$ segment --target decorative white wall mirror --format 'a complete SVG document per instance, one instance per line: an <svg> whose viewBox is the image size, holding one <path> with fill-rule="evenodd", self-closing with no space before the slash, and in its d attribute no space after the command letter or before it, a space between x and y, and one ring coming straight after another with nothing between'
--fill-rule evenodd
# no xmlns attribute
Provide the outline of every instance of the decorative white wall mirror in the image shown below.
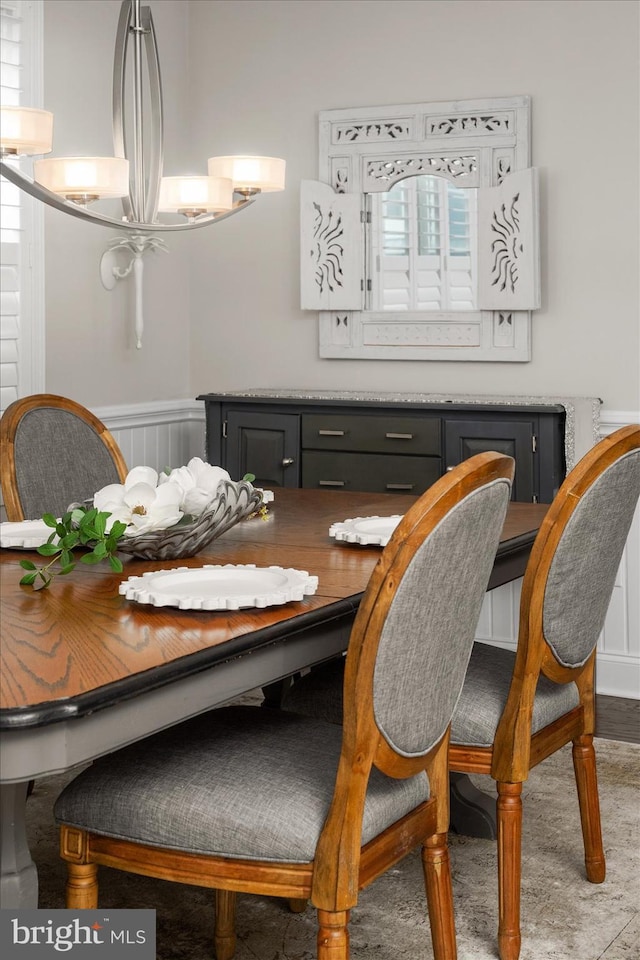
<svg viewBox="0 0 640 960"><path fill-rule="evenodd" d="M525 361L530 360L531 312L540 306L537 170L530 167L530 98L517 98L427 103L326 111L320 114L320 180L301 182L301 308L320 312L320 356L330 358Z"/></svg>

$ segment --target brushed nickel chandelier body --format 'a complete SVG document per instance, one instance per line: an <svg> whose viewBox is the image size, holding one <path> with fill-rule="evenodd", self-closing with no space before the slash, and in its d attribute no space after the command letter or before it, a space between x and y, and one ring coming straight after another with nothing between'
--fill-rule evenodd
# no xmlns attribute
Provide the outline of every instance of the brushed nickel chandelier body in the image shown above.
<svg viewBox="0 0 640 960"><path fill-rule="evenodd" d="M141 347L143 326L142 309L143 255L148 252L165 248L161 234L200 228L228 218L250 205L259 193L284 189L285 161L278 158L246 156L210 157L207 176L163 177L163 105L161 75L155 31L150 7L141 5L140 0L122 0L115 45L112 100L114 156L34 159L32 179L11 160L50 153L52 148L53 116L48 111L18 106L3 106L0 130L0 174L31 196L58 210L85 221L122 230L126 235L112 240L99 267L103 284L108 290L133 271L136 282L136 346ZM99 199L121 197L123 215L120 219L97 211L93 205ZM179 214L183 219L179 222L161 222L158 213ZM130 255L128 266L118 267L118 255L124 252ZM131 99L130 116L125 110L127 91ZM145 103L150 107L150 117L143 117Z"/></svg>

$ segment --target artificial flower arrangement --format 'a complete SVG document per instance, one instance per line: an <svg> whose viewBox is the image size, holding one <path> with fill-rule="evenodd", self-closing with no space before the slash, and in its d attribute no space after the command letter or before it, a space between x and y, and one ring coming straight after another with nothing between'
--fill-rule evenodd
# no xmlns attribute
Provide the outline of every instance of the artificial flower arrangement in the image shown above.
<svg viewBox="0 0 640 960"><path fill-rule="evenodd" d="M148 466L135 467L128 474L123 484L110 484L96 492L91 504L72 504L61 519L45 513L42 520L53 530L46 543L38 548L38 553L51 559L43 568L28 560L21 560L21 566L28 571L19 582L40 589L49 586L55 573L69 574L76 565L73 552L79 546L87 549L79 558L81 563L94 564L107 559L113 572L123 572L123 563L117 555L118 551L146 559L174 559L191 556L244 517L259 514L264 518L267 512L260 491L252 486L253 475L248 474L240 481L232 481L227 471L194 457L187 465L160 473ZM57 562L60 570L52 569Z"/></svg>

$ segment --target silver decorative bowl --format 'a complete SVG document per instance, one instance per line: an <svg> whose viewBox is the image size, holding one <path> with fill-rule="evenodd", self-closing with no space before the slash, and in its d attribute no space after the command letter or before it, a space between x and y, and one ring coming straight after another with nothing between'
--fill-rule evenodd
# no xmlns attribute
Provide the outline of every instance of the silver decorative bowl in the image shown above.
<svg viewBox="0 0 640 960"><path fill-rule="evenodd" d="M138 558L150 560L171 560L192 557L206 546L241 520L258 511L262 504L262 493L246 481L233 481L221 480L217 490L216 499L201 515L190 522L183 522L164 530L156 530L133 537L124 537L118 544L118 551Z"/></svg>

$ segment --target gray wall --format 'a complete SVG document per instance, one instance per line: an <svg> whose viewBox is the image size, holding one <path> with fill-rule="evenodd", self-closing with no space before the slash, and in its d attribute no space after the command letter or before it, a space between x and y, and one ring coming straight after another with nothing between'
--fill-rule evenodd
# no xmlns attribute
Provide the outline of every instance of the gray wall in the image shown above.
<svg viewBox="0 0 640 960"><path fill-rule="evenodd" d="M155 255L146 269L146 330L143 350L136 352L130 331L129 284L107 294L100 285L97 262L111 232L47 211L47 387L93 405L196 396L197 392L254 386L509 394L595 395L611 410L639 411L640 331L638 304L638 4L633 0L327 0L152 0L167 104L165 173L205 173L207 156L229 153L264 153L287 158L287 191L262 197L251 208L221 224L168 240L172 253ZM534 315L532 361L526 364L319 360L317 315L299 310L299 181L317 177L317 114L321 109L428 100L520 95L532 96L533 162L541 170L543 305ZM55 153L109 151L111 62L118 0L45 0L45 105L56 113Z"/></svg>

